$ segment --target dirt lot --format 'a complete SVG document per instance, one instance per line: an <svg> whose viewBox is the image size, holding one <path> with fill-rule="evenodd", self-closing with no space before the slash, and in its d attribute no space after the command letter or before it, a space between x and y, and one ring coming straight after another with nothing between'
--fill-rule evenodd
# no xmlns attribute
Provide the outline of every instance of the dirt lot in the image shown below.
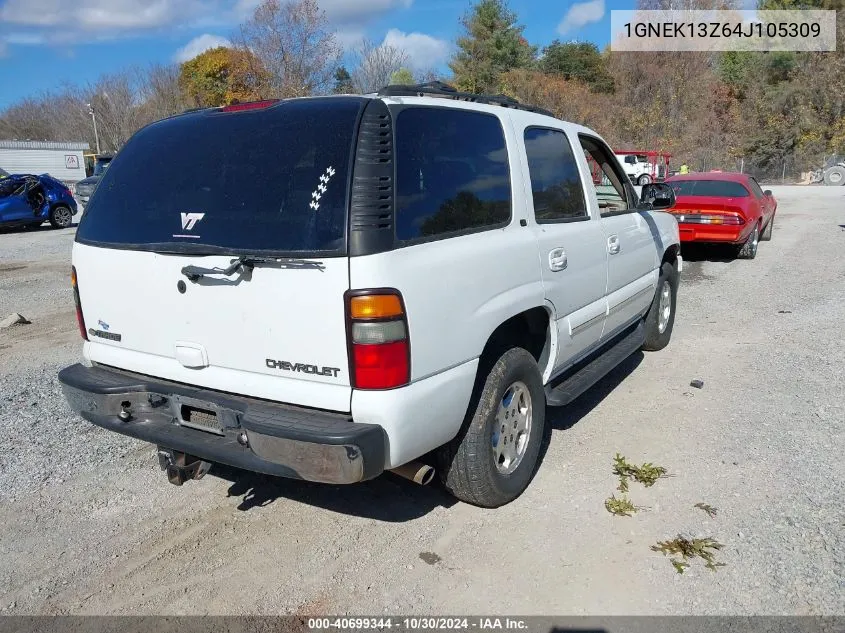
<svg viewBox="0 0 845 633"><path fill-rule="evenodd" d="M435 487L421 488L390 475L353 487L336 487L273 479L222 468L179 489L167 483L149 445L102 431L70 415L55 379L57 370L78 360L81 349L67 283L73 230L0 233L0 317L19 311L33 324L0 331L0 569L0 614L323 614L327 613L574 614L845 614L845 470L843 466L845 350L841 340L845 316L845 188L775 188L780 203L773 242L763 243L755 261L731 261L722 250L688 249L673 342L665 352L635 357L567 409L549 412L554 429L539 472L530 488L516 503L492 512L457 503ZM632 483L631 500L648 509L629 519L609 515L603 505L617 485L610 468L617 450L634 461L665 465L672 475L648 489ZM725 545L716 558L727 565L712 573L696 562L681 576L651 544L681 534L714 538ZM693 505L701 501L719 509L713 519ZM704 380L703 390L689 387L692 379Z"/></svg>

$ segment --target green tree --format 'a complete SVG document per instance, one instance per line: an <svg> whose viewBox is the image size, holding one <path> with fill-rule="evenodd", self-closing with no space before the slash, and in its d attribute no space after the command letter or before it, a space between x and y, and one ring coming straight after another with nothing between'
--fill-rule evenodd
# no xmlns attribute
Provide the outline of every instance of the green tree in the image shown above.
<svg viewBox="0 0 845 633"><path fill-rule="evenodd" d="M340 66L335 70L334 79L335 83L332 92L335 94L349 94L354 93L354 90L352 78L345 66Z"/></svg>
<svg viewBox="0 0 845 633"><path fill-rule="evenodd" d="M465 34L457 39L458 50L449 65L454 74L454 81L458 89L472 93L499 92L501 74L514 69L529 67L535 62L536 47L531 46L523 36L524 27L517 23L517 15L509 9L504 0L479 0L460 20Z"/></svg>
<svg viewBox="0 0 845 633"><path fill-rule="evenodd" d="M411 71L406 68L401 68L393 73L390 79L390 85L410 85L414 84L414 77Z"/></svg>
<svg viewBox="0 0 845 633"><path fill-rule="evenodd" d="M248 50L223 47L218 47L207 51L181 65L179 76L179 84L186 97L197 107L212 107L259 99L263 88L267 80L267 74L259 60Z"/></svg>
<svg viewBox="0 0 845 633"><path fill-rule="evenodd" d="M614 92L614 81L607 70L605 58L600 52L596 45L590 42L573 42L563 43L556 40L543 49L543 55L540 61L540 68L544 73L560 75L567 80L578 80L588 84L592 91L600 93Z"/></svg>

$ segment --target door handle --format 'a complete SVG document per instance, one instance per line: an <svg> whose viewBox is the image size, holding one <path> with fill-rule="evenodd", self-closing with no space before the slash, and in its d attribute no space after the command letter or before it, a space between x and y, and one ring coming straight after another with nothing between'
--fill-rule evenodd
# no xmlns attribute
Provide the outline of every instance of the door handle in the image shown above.
<svg viewBox="0 0 845 633"><path fill-rule="evenodd" d="M548 258L550 271L558 272L567 268L568 264L567 257L564 249L559 247L550 251Z"/></svg>
<svg viewBox="0 0 845 633"><path fill-rule="evenodd" d="M619 253L621 249L620 241L617 235L611 235L607 241L609 254L614 255Z"/></svg>

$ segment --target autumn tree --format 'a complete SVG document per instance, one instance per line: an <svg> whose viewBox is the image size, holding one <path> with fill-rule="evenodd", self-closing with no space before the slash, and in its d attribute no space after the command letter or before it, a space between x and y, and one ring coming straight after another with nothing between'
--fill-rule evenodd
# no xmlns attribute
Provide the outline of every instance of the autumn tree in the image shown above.
<svg viewBox="0 0 845 633"><path fill-rule="evenodd" d="M458 50L449 65L454 74L456 87L464 91L476 93L499 92L501 75L510 70L529 67L534 63L537 48L530 45L523 35L524 27L518 24L516 14L510 10L504 0L480 0L460 19L464 34L457 39Z"/></svg>
<svg viewBox="0 0 845 633"><path fill-rule="evenodd" d="M614 86L614 81L607 70L605 58L594 43L588 42L570 42L564 43L556 40L543 49L543 54L539 64L541 70L545 73L559 75L568 80L577 80L586 83L594 92L601 93L613 92Z"/></svg>
<svg viewBox="0 0 845 633"><path fill-rule="evenodd" d="M548 75L539 71L527 69L516 69L502 75L502 86L504 93L522 102L540 107L552 112L556 117L606 131L608 122L610 118L607 114L608 104L606 99L598 98L590 92L589 86L584 82L564 79L561 75Z"/></svg>
<svg viewBox="0 0 845 633"><path fill-rule="evenodd" d="M181 65L179 81L183 93L194 107L214 107L259 99L267 80L267 75L260 63L249 50L224 47L219 47L208 50Z"/></svg>
<svg viewBox="0 0 845 633"><path fill-rule="evenodd" d="M333 87L341 51L334 34L330 29L325 14L319 7L316 0L264 0L255 9L251 17L240 27L240 48L251 51L268 77L265 97L287 98L329 93Z"/></svg>

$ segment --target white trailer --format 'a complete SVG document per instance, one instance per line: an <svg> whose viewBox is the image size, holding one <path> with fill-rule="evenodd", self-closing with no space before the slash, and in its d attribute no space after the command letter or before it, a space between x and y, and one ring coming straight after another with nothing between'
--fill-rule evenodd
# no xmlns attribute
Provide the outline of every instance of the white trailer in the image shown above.
<svg viewBox="0 0 845 633"><path fill-rule="evenodd" d="M0 168L11 174L47 174L71 186L77 182L86 178L85 164L83 154L89 150L89 144L85 142L62 142L16 141L0 140Z"/></svg>

